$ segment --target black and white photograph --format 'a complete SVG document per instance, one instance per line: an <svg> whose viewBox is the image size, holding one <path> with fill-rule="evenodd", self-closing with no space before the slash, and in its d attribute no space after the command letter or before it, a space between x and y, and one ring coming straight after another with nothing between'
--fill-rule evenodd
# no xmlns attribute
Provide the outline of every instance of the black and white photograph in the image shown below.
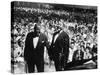
<svg viewBox="0 0 100 75"><path fill-rule="evenodd" d="M12 1L11 4L11 73L18 74L36 73L49 72L71 71L78 70L85 70L98 69L98 12L98 8L97 6L85 5L62 4L56 3L49 3L37 2L17 1Z"/></svg>

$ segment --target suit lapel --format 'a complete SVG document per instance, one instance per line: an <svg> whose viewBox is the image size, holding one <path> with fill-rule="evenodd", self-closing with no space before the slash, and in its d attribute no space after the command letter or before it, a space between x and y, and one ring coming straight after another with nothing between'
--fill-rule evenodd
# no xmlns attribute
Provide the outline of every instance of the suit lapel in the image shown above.
<svg viewBox="0 0 100 75"><path fill-rule="evenodd" d="M62 35L62 31L58 36L55 41L55 44L60 38L61 40Z"/></svg>
<svg viewBox="0 0 100 75"><path fill-rule="evenodd" d="M41 41L41 34L40 34L37 44L36 49L38 47Z"/></svg>

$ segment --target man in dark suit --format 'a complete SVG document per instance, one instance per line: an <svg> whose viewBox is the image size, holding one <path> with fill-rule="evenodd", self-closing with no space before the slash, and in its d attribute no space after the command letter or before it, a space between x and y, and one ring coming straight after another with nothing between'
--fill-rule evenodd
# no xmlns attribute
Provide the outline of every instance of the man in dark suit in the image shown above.
<svg viewBox="0 0 100 75"><path fill-rule="evenodd" d="M64 70L65 67L68 60L69 52L69 37L67 33L66 34L66 29L62 30L60 30L54 33L52 43L50 47L50 50L48 51L52 51L50 53L50 58L51 56L54 61L56 70L56 71L60 71Z"/></svg>
<svg viewBox="0 0 100 75"><path fill-rule="evenodd" d="M35 71L35 65L36 65L38 73L39 72L44 72L44 47L47 46L48 42L47 41L47 37L42 33L40 33L40 30L38 26L36 25L35 24L34 31L35 32L32 32L28 33L27 37L26 38L25 45L24 54L24 58L27 64L28 68L28 72L31 73Z"/></svg>

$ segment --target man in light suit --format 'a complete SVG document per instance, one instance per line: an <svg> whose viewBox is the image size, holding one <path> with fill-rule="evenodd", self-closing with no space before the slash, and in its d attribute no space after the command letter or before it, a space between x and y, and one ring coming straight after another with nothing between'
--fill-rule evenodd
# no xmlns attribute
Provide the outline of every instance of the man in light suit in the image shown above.
<svg viewBox="0 0 100 75"><path fill-rule="evenodd" d="M45 47L49 46L46 44L48 44L47 37L42 33L40 33L40 30L38 26L36 25L35 24L34 31L35 32L32 32L28 33L27 37L26 38L25 45L24 54L24 58L27 64L28 68L28 72L31 73L35 71L35 65L36 65L38 73L39 72L44 72L44 47L47 46Z"/></svg>

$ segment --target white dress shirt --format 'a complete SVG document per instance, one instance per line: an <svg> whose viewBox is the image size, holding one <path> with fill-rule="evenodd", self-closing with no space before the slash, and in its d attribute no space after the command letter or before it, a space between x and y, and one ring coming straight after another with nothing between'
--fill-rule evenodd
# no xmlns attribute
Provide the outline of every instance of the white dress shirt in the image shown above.
<svg viewBox="0 0 100 75"><path fill-rule="evenodd" d="M40 37L35 37L34 39L33 37L33 42L34 48L36 48L39 38Z"/></svg>
<svg viewBox="0 0 100 75"><path fill-rule="evenodd" d="M59 34L56 34L55 38L54 39L54 44L57 38L58 38Z"/></svg>
<svg viewBox="0 0 100 75"><path fill-rule="evenodd" d="M54 40L54 44L56 40L61 33L62 31L59 32L59 33L55 35Z"/></svg>

